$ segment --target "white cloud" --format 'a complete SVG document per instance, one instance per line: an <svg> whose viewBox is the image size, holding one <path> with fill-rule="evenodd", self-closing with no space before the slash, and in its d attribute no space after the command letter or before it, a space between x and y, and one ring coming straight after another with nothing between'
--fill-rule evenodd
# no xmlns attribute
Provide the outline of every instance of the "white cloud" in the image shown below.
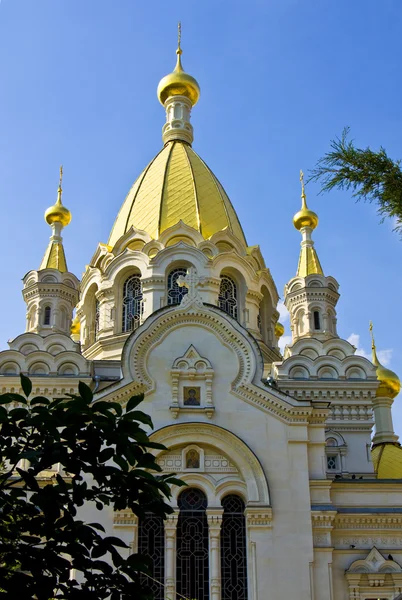
<svg viewBox="0 0 402 600"><path fill-rule="evenodd" d="M290 335L284 335L279 339L278 344L281 352L283 355L284 350L286 345L290 344L292 340L292 336Z"/></svg>
<svg viewBox="0 0 402 600"><path fill-rule="evenodd" d="M284 304L282 301L279 301L277 307L277 309L280 315L279 320L283 325L288 319L289 321L289 313Z"/></svg>
<svg viewBox="0 0 402 600"><path fill-rule="evenodd" d="M367 351L362 347L360 345L360 335L353 333L347 338L347 341L356 347L356 355L362 356L371 361L371 350ZM391 349L385 349L383 350L377 350L377 355L380 362L383 366L387 366L391 361L393 350Z"/></svg>

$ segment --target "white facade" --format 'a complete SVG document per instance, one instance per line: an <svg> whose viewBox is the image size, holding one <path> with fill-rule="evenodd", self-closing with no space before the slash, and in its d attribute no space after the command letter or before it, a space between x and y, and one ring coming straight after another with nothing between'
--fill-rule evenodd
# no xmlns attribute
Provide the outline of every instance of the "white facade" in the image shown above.
<svg viewBox="0 0 402 600"><path fill-rule="evenodd" d="M76 391L79 379L91 384L97 399L125 402L138 391L146 393L142 409L151 416L154 424L153 440L163 443L169 449L157 456L165 472L175 472L191 487L205 494L209 554L207 562L208 593L200 591L199 600L235 598L253 600L295 599L300 600L393 600L402 590L402 481L377 479L370 453L374 406L378 384L375 367L336 333L337 281L319 274L293 278L285 289L285 300L291 314L293 341L281 357L276 336L278 292L257 246L247 248L228 229L205 239L200 232L180 221L154 239L147 232L132 228L111 247L100 244L80 283L77 314L80 325L80 343L68 335L78 283L74 275L51 269L30 272L24 279L24 295L28 308L28 330L10 343L10 349L0 353L0 388L18 392L20 370L32 377L34 393L55 397ZM240 497L245 507L246 592L229 594L222 572L222 502L229 494ZM164 597L173 599L180 583L176 565L178 553L179 489L172 490L175 512L164 524L163 573ZM109 534L122 536L136 552L139 542L139 525L131 513L94 512L86 506L84 517L102 522ZM51 306L54 321L44 323L44 306Z"/></svg>

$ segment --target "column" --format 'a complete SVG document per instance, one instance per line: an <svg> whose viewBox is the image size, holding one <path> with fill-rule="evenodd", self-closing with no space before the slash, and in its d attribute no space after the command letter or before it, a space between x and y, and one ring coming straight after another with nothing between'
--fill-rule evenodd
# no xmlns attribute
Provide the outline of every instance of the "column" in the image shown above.
<svg viewBox="0 0 402 600"><path fill-rule="evenodd" d="M206 509L209 531L209 552L210 556L209 560L210 576L210 596L211 600L220 600L221 596L221 559L220 544L223 509Z"/></svg>
<svg viewBox="0 0 402 600"><path fill-rule="evenodd" d="M178 513L174 513L167 516L164 522L165 532L165 598L168 600L176 597L176 539L177 529Z"/></svg>

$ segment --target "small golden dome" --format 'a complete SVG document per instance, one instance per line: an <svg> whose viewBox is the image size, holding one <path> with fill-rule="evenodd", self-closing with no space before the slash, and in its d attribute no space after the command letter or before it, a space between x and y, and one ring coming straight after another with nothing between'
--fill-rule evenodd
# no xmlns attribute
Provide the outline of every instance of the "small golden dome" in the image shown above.
<svg viewBox="0 0 402 600"><path fill-rule="evenodd" d="M56 202L56 204L48 208L45 213L44 217L47 223L50 225L57 222L61 223L65 227L70 223L71 219L71 212L64 206L60 202L60 204Z"/></svg>
<svg viewBox="0 0 402 600"><path fill-rule="evenodd" d="M178 48L176 52L177 56L177 61L176 66L173 72L163 77L158 86L157 91L158 98L163 106L169 97L178 95L187 97L191 102L193 106L197 103L200 95L200 88L198 82L190 75L184 71L181 62L181 57L182 51L180 45L181 29L179 23L179 33Z"/></svg>
<svg viewBox="0 0 402 600"><path fill-rule="evenodd" d="M304 175L302 169L300 172L300 180L302 188L302 192L301 196L302 200L302 205L301 210L296 213L293 218L293 223L295 228L299 230L304 227L309 227L314 230L317 226L319 221L316 213L308 209L306 201L306 197L304 183Z"/></svg>
<svg viewBox="0 0 402 600"><path fill-rule="evenodd" d="M376 372L377 378L380 384L376 392L376 397L380 397L395 398L399 393L401 389L401 383L397 374L391 370L384 367L379 361L377 355L373 332L373 326L370 321L370 330L372 338L372 361L376 368Z"/></svg>
<svg viewBox="0 0 402 600"><path fill-rule="evenodd" d="M70 331L71 335L79 335L80 333L80 321L78 317L78 315L76 315L73 320L72 322Z"/></svg>
<svg viewBox="0 0 402 600"><path fill-rule="evenodd" d="M50 225L54 223L60 223L63 227L67 226L70 222L72 217L71 213L62 203L62 184L63 168L61 165L60 170L60 178L58 190L58 195L56 203L52 206L47 209L44 216L46 222Z"/></svg>
<svg viewBox="0 0 402 600"><path fill-rule="evenodd" d="M399 393L401 389L401 383L399 378L396 373L391 370L384 367L380 364L378 364L376 372L377 378L380 382L380 384L377 390L376 395L378 397L382 397L395 398Z"/></svg>
<svg viewBox="0 0 402 600"><path fill-rule="evenodd" d="M277 322L275 326L275 335L278 339L279 338L284 334L285 329L283 325L279 322Z"/></svg>
<svg viewBox="0 0 402 600"><path fill-rule="evenodd" d="M318 222L318 217L316 213L310 210L306 207L307 208L303 208L294 215L293 220L294 227L299 230L303 227L309 227L313 229L317 228Z"/></svg>

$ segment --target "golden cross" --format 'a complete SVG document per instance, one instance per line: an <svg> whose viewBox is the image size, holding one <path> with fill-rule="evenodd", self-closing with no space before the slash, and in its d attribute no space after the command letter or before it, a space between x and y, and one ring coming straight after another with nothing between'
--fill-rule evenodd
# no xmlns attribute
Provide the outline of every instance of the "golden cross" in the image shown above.
<svg viewBox="0 0 402 600"><path fill-rule="evenodd" d="M299 178L301 183L302 191L302 197L305 197L305 189L304 178L304 174L302 170L300 170L300 176Z"/></svg>
<svg viewBox="0 0 402 600"><path fill-rule="evenodd" d="M179 20L178 25L178 50L181 50L181 23Z"/></svg>
<svg viewBox="0 0 402 600"><path fill-rule="evenodd" d="M63 171L63 167L61 164L59 172L60 173L59 182L59 188L63 187L62 186Z"/></svg>
<svg viewBox="0 0 402 600"><path fill-rule="evenodd" d="M372 342L372 347L374 350L375 346L375 343L373 331L373 325L372 321L370 321L369 326L369 330L371 334Z"/></svg>

